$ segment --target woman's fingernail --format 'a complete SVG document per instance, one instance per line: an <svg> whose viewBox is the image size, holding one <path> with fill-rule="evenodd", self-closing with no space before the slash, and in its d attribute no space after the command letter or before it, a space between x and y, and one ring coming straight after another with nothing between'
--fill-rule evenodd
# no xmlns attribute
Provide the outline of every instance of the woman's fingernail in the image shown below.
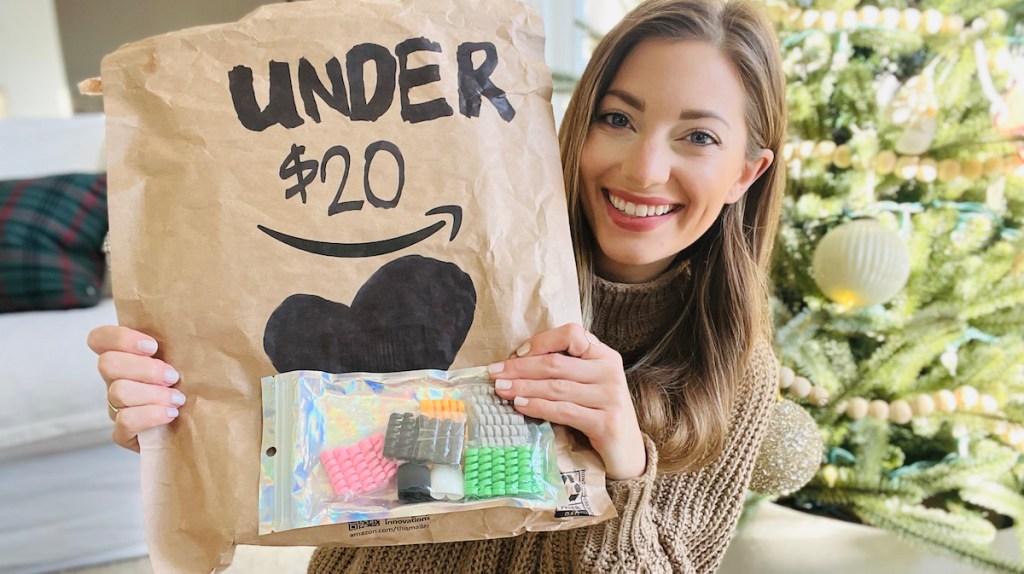
<svg viewBox="0 0 1024 574"><path fill-rule="evenodd" d="M528 354L531 350L531 346L529 342L526 342L516 350L516 354L518 357L522 357Z"/></svg>
<svg viewBox="0 0 1024 574"><path fill-rule="evenodd" d="M499 379L495 381L495 389L500 390L507 390L511 389L512 383L510 380Z"/></svg>
<svg viewBox="0 0 1024 574"><path fill-rule="evenodd" d="M184 394L176 390L172 390L172 396L171 401L173 405L180 406L186 403L186 398Z"/></svg>
<svg viewBox="0 0 1024 574"><path fill-rule="evenodd" d="M518 396L514 398L514 405L517 406L524 406L528 404L528 399L524 397Z"/></svg>
<svg viewBox="0 0 1024 574"><path fill-rule="evenodd" d="M498 363L495 363L488 365L487 369L489 373L493 375L500 373L504 370L504 365L503 361Z"/></svg>
<svg viewBox="0 0 1024 574"><path fill-rule="evenodd" d="M167 412L167 416L172 419L177 417L179 413L178 409L176 408L168 408L166 412Z"/></svg>
<svg viewBox="0 0 1024 574"><path fill-rule="evenodd" d="M156 341L146 339L138 342L138 347L140 351L149 354L156 353L158 346Z"/></svg>
<svg viewBox="0 0 1024 574"><path fill-rule="evenodd" d="M180 375L175 369L171 368L167 368L164 373L164 381L169 384L175 384L179 379Z"/></svg>

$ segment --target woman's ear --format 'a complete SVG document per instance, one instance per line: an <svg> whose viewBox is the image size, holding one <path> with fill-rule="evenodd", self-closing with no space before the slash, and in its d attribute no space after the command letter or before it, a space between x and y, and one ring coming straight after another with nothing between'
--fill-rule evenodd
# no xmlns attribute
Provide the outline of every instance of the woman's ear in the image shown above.
<svg viewBox="0 0 1024 574"><path fill-rule="evenodd" d="M725 200L725 204L732 204L740 200L748 189L771 165L774 160L774 154L772 150L766 149L762 149L760 155L753 160L746 162L740 177L733 186Z"/></svg>

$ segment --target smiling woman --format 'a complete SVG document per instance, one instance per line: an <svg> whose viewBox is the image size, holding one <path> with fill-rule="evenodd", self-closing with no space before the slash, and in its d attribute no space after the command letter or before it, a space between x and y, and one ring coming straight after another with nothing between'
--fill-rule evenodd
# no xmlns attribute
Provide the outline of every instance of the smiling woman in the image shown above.
<svg viewBox="0 0 1024 574"><path fill-rule="evenodd" d="M366 572L406 560L424 572L715 572L739 514L776 390L778 367L771 350L765 276L779 216L784 170L779 157L785 130L784 79L773 29L755 5L740 1L724 3L717 0L647 0L622 19L598 45L570 100L560 131L561 155L586 328L572 325L536 335L520 347L513 358L490 366L498 396L513 402L521 413L574 427L587 436L604 461L620 519L603 525L557 533L530 533L513 540L361 550L322 549L313 557L310 573Z"/></svg>
<svg viewBox="0 0 1024 574"><path fill-rule="evenodd" d="M678 253L701 237L717 219L724 206L738 201L753 182L773 163L773 151L761 148L751 160L746 157L745 98L742 82L730 61L712 44L694 41L647 40L636 47L624 61L614 81L600 101L580 161L584 211L599 247L596 263L599 275L631 284L651 280L668 268ZM695 84L700 90L687 89Z"/></svg>

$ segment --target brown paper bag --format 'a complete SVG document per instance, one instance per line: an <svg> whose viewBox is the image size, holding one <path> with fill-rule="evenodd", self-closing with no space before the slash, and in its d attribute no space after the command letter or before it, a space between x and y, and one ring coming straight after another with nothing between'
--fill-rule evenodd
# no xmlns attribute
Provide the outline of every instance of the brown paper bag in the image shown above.
<svg viewBox="0 0 1024 574"><path fill-rule="evenodd" d="M188 403L171 427L141 435L143 486L150 552L156 572L207 572L230 562L233 545L393 544L483 538L588 525L614 516L598 456L560 428L560 465L572 505L552 514L504 508L431 516L429 526L392 535L349 537L349 525L310 528L256 537L261 418L259 382L262 376L299 368L336 372L463 368L501 360L530 335L581 318L550 99L550 71L543 63L542 24L537 14L515 0L315 0L262 7L237 23L184 30L125 46L102 60L102 82L107 120L113 282L120 323L153 335L161 344L159 356L179 369Z"/></svg>

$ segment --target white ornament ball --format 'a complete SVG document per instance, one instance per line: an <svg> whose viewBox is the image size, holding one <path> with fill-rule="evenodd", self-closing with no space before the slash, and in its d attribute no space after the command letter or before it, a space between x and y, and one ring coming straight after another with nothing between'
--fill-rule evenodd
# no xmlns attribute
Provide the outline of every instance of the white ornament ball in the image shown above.
<svg viewBox="0 0 1024 574"><path fill-rule="evenodd" d="M939 33L942 29L944 17L942 13L935 9L929 9L924 12L924 26L925 32L931 35Z"/></svg>
<svg viewBox="0 0 1024 574"><path fill-rule="evenodd" d="M882 25L886 27L895 29L899 26L901 18L901 14L899 10L890 7L882 9L881 16Z"/></svg>
<svg viewBox="0 0 1024 574"><path fill-rule="evenodd" d="M788 389L792 384L794 380L795 376L795 372L791 368L787 367L782 367L780 370L780 389Z"/></svg>
<svg viewBox="0 0 1024 574"><path fill-rule="evenodd" d="M880 10L875 6L868 5L861 8L858 13L862 25L872 27L878 25L880 18Z"/></svg>
<svg viewBox="0 0 1024 574"><path fill-rule="evenodd" d="M1024 443L1024 428L1018 427L1012 427L1003 434L1004 441L1013 446L1015 446Z"/></svg>
<svg viewBox="0 0 1024 574"><path fill-rule="evenodd" d="M856 27L858 24L858 16L856 11L852 10L847 10L842 13L841 20L841 24L843 29L849 30Z"/></svg>
<svg viewBox="0 0 1024 574"><path fill-rule="evenodd" d="M904 287L910 275L910 258L908 249L903 239L894 231L873 220L858 220L840 225L827 233L816 247L813 260L813 273L818 286L832 301L849 308L859 308L887 302Z"/></svg>
<svg viewBox="0 0 1024 574"><path fill-rule="evenodd" d="M837 147L835 143L829 140L825 140L820 142L815 146L814 153L817 159L825 161L830 161Z"/></svg>
<svg viewBox="0 0 1024 574"><path fill-rule="evenodd" d="M968 385L964 385L956 389L954 392L959 407L964 410L971 410L979 403L980 395L978 391L973 387Z"/></svg>
<svg viewBox="0 0 1024 574"><path fill-rule="evenodd" d="M903 10L901 17L900 26L902 29L908 32L916 32L922 21L922 13L918 10L914 8L908 8Z"/></svg>
<svg viewBox="0 0 1024 574"><path fill-rule="evenodd" d="M871 401L868 411L868 416L878 420L888 420L890 408L888 403L883 400L878 399Z"/></svg>
<svg viewBox="0 0 1024 574"><path fill-rule="evenodd" d="M900 156L897 161L894 170L897 176L904 180L909 180L914 179L917 173L919 158L915 156Z"/></svg>
<svg viewBox="0 0 1024 574"><path fill-rule="evenodd" d="M936 407L935 402L931 395L926 394L922 394L912 398L912 406L914 413L918 416L929 416L934 413Z"/></svg>
<svg viewBox="0 0 1024 574"><path fill-rule="evenodd" d="M823 11L818 22L818 27L822 30L828 33L834 32L838 28L840 16L836 11Z"/></svg>
<svg viewBox="0 0 1024 574"><path fill-rule="evenodd" d="M827 390L818 386L812 386L811 390L807 397L809 402L813 405L818 406L824 406L829 401L829 394Z"/></svg>
<svg viewBox="0 0 1024 574"><path fill-rule="evenodd" d="M942 29L945 33L953 35L958 34L963 31L965 25L965 21L963 17L959 15L951 15L946 17L945 16Z"/></svg>
<svg viewBox="0 0 1024 574"><path fill-rule="evenodd" d="M812 386L811 382L807 379L800 376L795 377L793 382L789 389L790 394L798 398L803 398L808 396L811 390Z"/></svg>
<svg viewBox="0 0 1024 574"><path fill-rule="evenodd" d="M855 397L849 401L849 404L846 411L848 417L854 420L858 420L867 416L869 408L869 404L867 400L860 397Z"/></svg>
<svg viewBox="0 0 1024 574"><path fill-rule="evenodd" d="M930 183L936 180L938 171L936 162L929 158L927 158L922 160L918 167L916 178L925 183Z"/></svg>
<svg viewBox="0 0 1024 574"><path fill-rule="evenodd" d="M956 397L953 392L944 389L934 393L933 397L935 401L937 410L944 413L951 413L955 411L957 406L957 402Z"/></svg>
<svg viewBox="0 0 1024 574"><path fill-rule="evenodd" d="M897 424L905 424L910 422L913 417L913 412L909 403L905 400L900 399L892 402L889 406L889 420Z"/></svg>
<svg viewBox="0 0 1024 574"><path fill-rule="evenodd" d="M982 412L987 414L991 414L997 412L999 408L999 404L995 397L990 395L984 394L980 398L980 403Z"/></svg>

